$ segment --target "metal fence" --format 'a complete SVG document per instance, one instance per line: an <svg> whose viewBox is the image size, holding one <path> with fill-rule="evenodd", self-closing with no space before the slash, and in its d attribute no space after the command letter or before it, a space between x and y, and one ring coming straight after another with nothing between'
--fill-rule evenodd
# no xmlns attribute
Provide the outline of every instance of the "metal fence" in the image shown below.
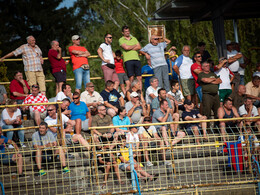
<svg viewBox="0 0 260 195"><path fill-rule="evenodd" d="M186 137L176 145L168 147L162 144L162 138L151 140L140 140L138 150L135 143L127 144L122 136L115 144L108 141L100 140L99 144L95 143L93 135L89 132L82 132L83 136L90 144L91 150L89 151L78 143L65 144L65 140L58 142L66 154L66 164L71 172L63 174L59 156L52 155L41 163L47 174L40 177L35 161L35 150L32 145L31 134L38 127L28 127L25 134L27 148L20 148L18 152L5 146L7 156L19 153L23 155L23 167L24 177L18 177L16 163L10 163L8 166L1 163L0 172L0 182L2 182L6 194L11 194L15 195L20 194L127 194L131 193L142 194L191 194L224 193L228 190L236 191L241 194L256 194L258 191L258 185L260 181L258 169L258 141L254 138L259 136L257 127L253 126L247 131L244 126L241 132L236 127L226 135L228 143L237 143L238 137L243 134L244 138L242 141L243 146L238 145L229 147L226 151L222 149L225 144L221 140L221 136L219 128L213 125L214 120L206 120L211 123L207 131L209 140L204 142L201 136L201 145L196 145L192 135ZM185 122L179 122L179 130L186 131L181 125ZM153 165L154 166L148 166L147 156ZM171 142L174 138L169 133L169 141ZM61 119L56 126L61 127ZM91 127L91 129L97 129L103 127ZM135 126L145 126L148 124L141 124ZM237 164L233 163L238 159ZM231 152L230 148L235 150ZM57 150L57 147L52 150Z"/></svg>

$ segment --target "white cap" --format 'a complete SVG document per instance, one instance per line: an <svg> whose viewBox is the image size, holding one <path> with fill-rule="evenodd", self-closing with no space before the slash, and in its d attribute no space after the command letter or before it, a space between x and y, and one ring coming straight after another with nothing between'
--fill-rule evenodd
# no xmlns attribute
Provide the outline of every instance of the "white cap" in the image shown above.
<svg viewBox="0 0 260 195"><path fill-rule="evenodd" d="M73 35L72 38L72 40L76 40L80 38L80 36L78 35Z"/></svg>
<svg viewBox="0 0 260 195"><path fill-rule="evenodd" d="M226 40L226 45L232 44L231 43L231 41L230 40Z"/></svg>
<svg viewBox="0 0 260 195"><path fill-rule="evenodd" d="M130 95L130 97L139 97L139 94L136 92L132 92Z"/></svg>

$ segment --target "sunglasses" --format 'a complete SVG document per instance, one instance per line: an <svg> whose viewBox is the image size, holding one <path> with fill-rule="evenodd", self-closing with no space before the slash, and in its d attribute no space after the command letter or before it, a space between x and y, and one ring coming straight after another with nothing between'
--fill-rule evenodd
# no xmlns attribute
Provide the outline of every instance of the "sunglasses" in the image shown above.
<svg viewBox="0 0 260 195"><path fill-rule="evenodd" d="M91 87L91 88L95 86L89 86L87 87Z"/></svg>
<svg viewBox="0 0 260 195"><path fill-rule="evenodd" d="M196 56L196 58L201 58L203 56Z"/></svg>
<svg viewBox="0 0 260 195"><path fill-rule="evenodd" d="M79 38L75 40L80 40L80 38Z"/></svg>
<svg viewBox="0 0 260 195"><path fill-rule="evenodd" d="M78 99L80 98L78 97L73 97L73 100Z"/></svg>
<svg viewBox="0 0 260 195"><path fill-rule="evenodd" d="M111 39L113 38L111 37L105 37Z"/></svg>
<svg viewBox="0 0 260 195"><path fill-rule="evenodd" d="M32 85L32 88L39 88L39 86L37 85Z"/></svg>
<svg viewBox="0 0 260 195"><path fill-rule="evenodd" d="M55 109L50 109L48 110L46 111L48 112L53 111Z"/></svg>
<svg viewBox="0 0 260 195"><path fill-rule="evenodd" d="M154 38L154 40L159 40L159 38Z"/></svg>

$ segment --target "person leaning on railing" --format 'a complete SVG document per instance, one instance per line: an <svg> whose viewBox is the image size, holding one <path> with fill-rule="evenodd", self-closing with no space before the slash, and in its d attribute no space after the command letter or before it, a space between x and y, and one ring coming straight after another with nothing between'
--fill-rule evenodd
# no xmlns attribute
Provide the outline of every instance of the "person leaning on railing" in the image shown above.
<svg viewBox="0 0 260 195"><path fill-rule="evenodd" d="M22 128L21 113L20 109L16 107L8 107L3 110L2 113L1 121L2 129L9 129L18 128ZM18 130L18 136L20 140L21 144L22 147L26 147L24 144L24 130ZM15 131L7 131L6 134L7 138L11 140L12 140L14 132ZM11 99L7 99L6 105L15 105L17 104L15 100ZM9 149L13 149L14 147L11 143L8 147Z"/></svg>

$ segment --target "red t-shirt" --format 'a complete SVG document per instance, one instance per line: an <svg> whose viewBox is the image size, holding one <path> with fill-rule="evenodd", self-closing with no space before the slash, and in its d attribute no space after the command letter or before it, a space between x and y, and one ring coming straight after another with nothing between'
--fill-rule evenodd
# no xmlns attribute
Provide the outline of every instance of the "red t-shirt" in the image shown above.
<svg viewBox="0 0 260 195"><path fill-rule="evenodd" d="M77 57L71 52L74 50L82 51L86 51L88 50L84 47L80 46L70 46L68 49L71 56L71 58L73 66L73 72L76 69L80 68L83 64L88 64L88 59L85 57Z"/></svg>
<svg viewBox="0 0 260 195"><path fill-rule="evenodd" d="M118 60L116 59L118 58L114 58L115 62L115 69L116 73L125 73L125 71L123 65L123 60L122 59Z"/></svg>
<svg viewBox="0 0 260 195"><path fill-rule="evenodd" d="M195 81L195 88L199 87L199 85L197 81L198 77L198 75L193 71L197 69L198 69L202 71L201 65L200 65L196 63L194 63L193 65L192 63L191 70L192 76L194 77Z"/></svg>
<svg viewBox="0 0 260 195"><path fill-rule="evenodd" d="M23 89L23 85L15 79L13 80L12 80L9 87L10 87L10 98L13 99L19 100L23 100L27 97L21 96L23 97L18 97L13 95L13 92L17 92L23 94L25 94ZM25 83L29 91L29 89L30 89L28 84L26 80L24 80Z"/></svg>
<svg viewBox="0 0 260 195"><path fill-rule="evenodd" d="M58 51L54 50L55 49L50 49L48 53L48 58L51 64L52 69L52 73L58 72L62 72L60 71L62 70L66 72L66 68L65 61L61 58L62 59L57 59Z"/></svg>

